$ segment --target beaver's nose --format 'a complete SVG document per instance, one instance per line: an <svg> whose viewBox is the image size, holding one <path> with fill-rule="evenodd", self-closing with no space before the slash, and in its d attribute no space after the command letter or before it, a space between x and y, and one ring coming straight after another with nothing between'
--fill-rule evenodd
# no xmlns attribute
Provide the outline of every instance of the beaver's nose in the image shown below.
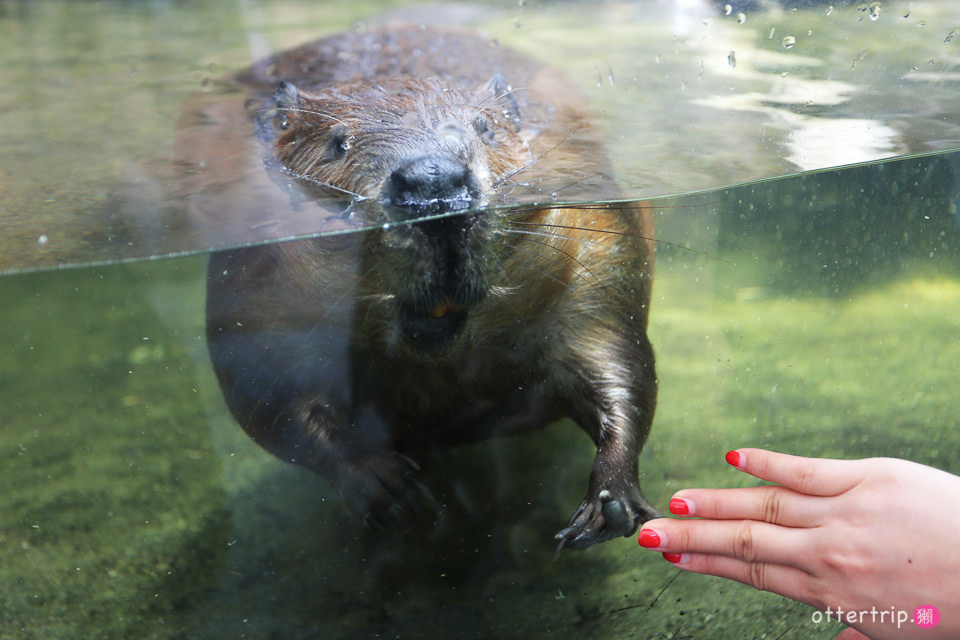
<svg viewBox="0 0 960 640"><path fill-rule="evenodd" d="M479 185L472 171L462 163L454 159L441 156L425 156L413 160L392 172L387 185L386 200L394 206L409 207L420 210L426 210L430 213L440 213L465 209L478 205L480 193Z"/></svg>

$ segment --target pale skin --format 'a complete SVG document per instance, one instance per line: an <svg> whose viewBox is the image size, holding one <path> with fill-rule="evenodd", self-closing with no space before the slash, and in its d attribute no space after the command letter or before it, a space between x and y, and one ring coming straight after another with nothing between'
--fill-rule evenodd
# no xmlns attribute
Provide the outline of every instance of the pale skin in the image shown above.
<svg viewBox="0 0 960 640"><path fill-rule="evenodd" d="M927 640L960 638L960 507L960 477L926 466L898 459L833 460L798 457L746 447L727 454L727 461L739 470L777 485L727 489L686 489L675 493L669 509L684 519L657 519L646 522L639 535L640 545L664 553L664 557L684 570L728 578L811 605L822 612L842 610L842 621L850 627L838 636L838 640L923 638ZM913 613L920 605L934 605L942 619L934 628L921 628L909 619L898 624L892 611Z"/></svg>

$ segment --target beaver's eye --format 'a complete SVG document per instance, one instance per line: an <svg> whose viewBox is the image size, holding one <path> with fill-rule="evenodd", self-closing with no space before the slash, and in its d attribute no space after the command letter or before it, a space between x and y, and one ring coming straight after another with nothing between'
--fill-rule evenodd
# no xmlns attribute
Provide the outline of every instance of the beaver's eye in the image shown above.
<svg viewBox="0 0 960 640"><path fill-rule="evenodd" d="M337 125L331 129L329 136L329 154L332 159L341 159L352 146L355 137L350 133L348 128L344 125Z"/></svg>
<svg viewBox="0 0 960 640"><path fill-rule="evenodd" d="M491 124L488 118L484 116L478 116L474 121L474 127L477 134L483 143L487 145L492 145L495 141L495 133Z"/></svg>

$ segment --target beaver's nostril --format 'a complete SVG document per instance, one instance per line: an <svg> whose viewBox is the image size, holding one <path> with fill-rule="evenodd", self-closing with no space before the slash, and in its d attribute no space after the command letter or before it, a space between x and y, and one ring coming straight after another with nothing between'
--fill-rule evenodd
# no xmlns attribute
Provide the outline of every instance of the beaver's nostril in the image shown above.
<svg viewBox="0 0 960 640"><path fill-rule="evenodd" d="M389 180L385 199L391 204L397 206L434 209L438 212L457 210L467 208L479 197L479 186L471 170L459 161L443 156L426 156L411 161L392 172Z"/></svg>

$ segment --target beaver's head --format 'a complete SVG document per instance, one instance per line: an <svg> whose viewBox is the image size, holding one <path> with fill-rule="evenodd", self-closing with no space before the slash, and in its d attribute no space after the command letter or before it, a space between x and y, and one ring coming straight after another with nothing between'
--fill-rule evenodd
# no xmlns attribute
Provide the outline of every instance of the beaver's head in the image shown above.
<svg viewBox="0 0 960 640"><path fill-rule="evenodd" d="M433 79L394 78L374 84L368 81L350 83L316 93L304 92L288 82L281 83L275 95L273 154L283 175L310 192L367 203L370 218L385 229L377 234L367 278L376 294L392 301L396 329L408 344L431 353L444 349L461 330L472 307L487 295L499 252L490 247L496 224L493 216L479 213L480 208L496 200L508 179L531 162L516 101L504 78L499 75L471 92Z"/></svg>
<svg viewBox="0 0 960 640"><path fill-rule="evenodd" d="M518 107L503 76L498 74L486 85L470 92L437 80L400 77L373 82L367 80L344 84L318 93L308 93L287 82L280 83L276 93L274 154L288 175L347 196L413 209L417 214L480 206L505 177L529 163L529 150L521 134Z"/></svg>

